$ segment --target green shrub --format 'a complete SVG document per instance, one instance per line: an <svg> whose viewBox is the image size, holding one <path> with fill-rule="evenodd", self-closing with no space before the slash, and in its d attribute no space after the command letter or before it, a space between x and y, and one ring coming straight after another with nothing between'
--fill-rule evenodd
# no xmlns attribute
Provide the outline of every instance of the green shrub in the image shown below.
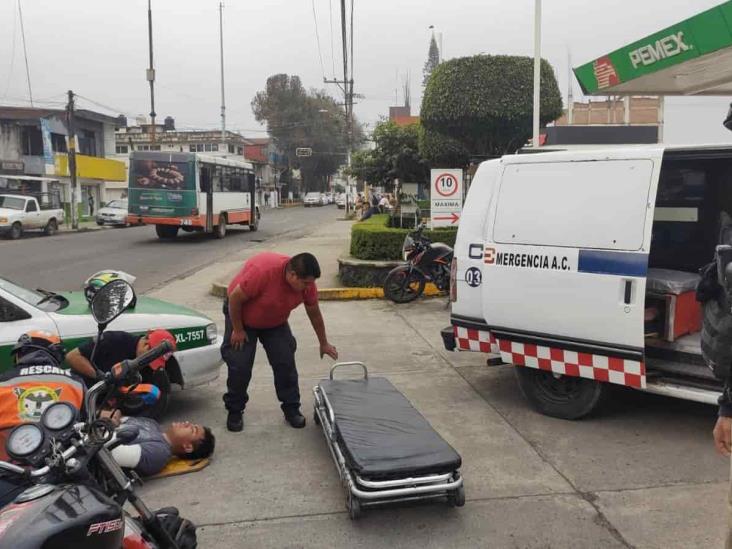
<svg viewBox="0 0 732 549"><path fill-rule="evenodd" d="M358 259L369 260L397 260L402 259L402 247L405 236L411 231L405 229L389 228L389 214L377 214L365 221L355 223L352 227L350 255ZM443 242L454 248L456 229L448 228L441 228L433 230L427 230L424 234L434 242Z"/></svg>

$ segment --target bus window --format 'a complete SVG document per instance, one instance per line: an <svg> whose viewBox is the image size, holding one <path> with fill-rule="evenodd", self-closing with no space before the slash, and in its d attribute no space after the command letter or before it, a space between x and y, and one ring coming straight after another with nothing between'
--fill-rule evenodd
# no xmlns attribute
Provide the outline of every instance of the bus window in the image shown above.
<svg viewBox="0 0 732 549"><path fill-rule="evenodd" d="M200 171L200 191L206 193L211 192L211 168L208 166L201 166Z"/></svg>
<svg viewBox="0 0 732 549"><path fill-rule="evenodd" d="M246 190L247 192L251 192L255 190L255 174L250 172L251 173L247 173L247 186Z"/></svg>

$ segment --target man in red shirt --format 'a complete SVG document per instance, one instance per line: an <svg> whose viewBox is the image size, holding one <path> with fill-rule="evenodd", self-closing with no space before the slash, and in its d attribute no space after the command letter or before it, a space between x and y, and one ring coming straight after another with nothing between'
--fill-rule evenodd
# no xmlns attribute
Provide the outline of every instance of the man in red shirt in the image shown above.
<svg viewBox="0 0 732 549"><path fill-rule="evenodd" d="M321 358L326 354L336 360L338 356L336 348L328 342L323 319L319 307L315 280L320 277L320 268L316 258L310 253L302 253L292 257L265 251L248 259L228 287L228 298L224 305L226 327L221 351L228 368L227 391L223 398L228 413L227 428L231 431L241 431L243 427L243 414L248 398L247 390L251 377L258 339L262 343L273 371L276 392L287 423L296 428L304 428L306 421L300 411L300 397L295 359L296 342L288 323L289 313L302 303L318 338Z"/></svg>

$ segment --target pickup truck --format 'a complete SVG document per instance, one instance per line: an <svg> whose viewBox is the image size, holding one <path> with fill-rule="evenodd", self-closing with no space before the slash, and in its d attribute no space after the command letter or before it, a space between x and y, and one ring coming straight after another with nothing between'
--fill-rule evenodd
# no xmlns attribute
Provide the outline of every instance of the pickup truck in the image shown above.
<svg viewBox="0 0 732 549"><path fill-rule="evenodd" d="M8 236L12 239L19 239L25 230L41 230L47 235L52 235L56 233L59 225L64 221L64 209L56 208L51 209L43 200L39 203L38 199L33 196L6 194L0 194L0 233Z"/></svg>

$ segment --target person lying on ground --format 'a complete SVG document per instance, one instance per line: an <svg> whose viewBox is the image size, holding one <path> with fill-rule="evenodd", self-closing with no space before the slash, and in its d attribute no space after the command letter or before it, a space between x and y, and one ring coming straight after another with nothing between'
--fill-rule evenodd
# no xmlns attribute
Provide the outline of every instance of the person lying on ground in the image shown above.
<svg viewBox="0 0 732 549"><path fill-rule="evenodd" d="M130 444L118 446L111 452L115 460L121 467L132 469L141 476L151 476L160 472L173 456L188 460L201 459L211 456L215 448L215 438L210 428L189 422L173 422L165 429L156 421L148 418L122 416L119 410L102 412L102 416L110 419L117 425L130 425L139 428L139 434Z"/></svg>

